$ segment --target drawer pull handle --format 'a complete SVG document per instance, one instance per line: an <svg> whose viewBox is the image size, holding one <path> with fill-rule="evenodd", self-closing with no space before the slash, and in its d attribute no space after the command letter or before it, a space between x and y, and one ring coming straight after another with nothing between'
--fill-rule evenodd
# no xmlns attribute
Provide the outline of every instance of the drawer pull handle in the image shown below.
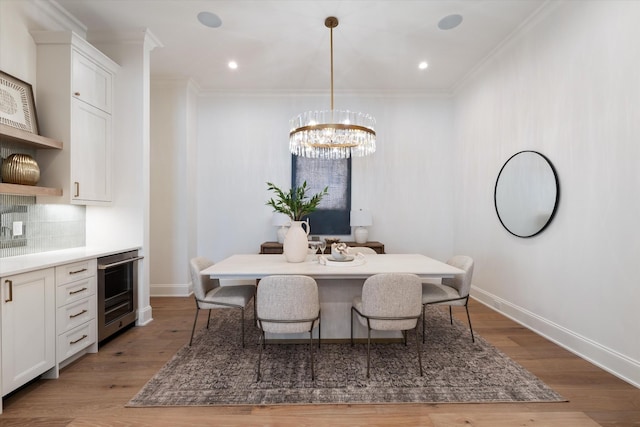
<svg viewBox="0 0 640 427"><path fill-rule="evenodd" d="M80 96L81 95L80 92L76 92L78 91L74 92L74 96Z"/></svg>
<svg viewBox="0 0 640 427"><path fill-rule="evenodd" d="M80 273L87 271L87 268L82 268L82 269L75 271L70 271L69 274L72 275Z"/></svg>
<svg viewBox="0 0 640 427"><path fill-rule="evenodd" d="M12 281L10 280L5 280L5 284L8 284L9 286L9 292L8 299L5 299L5 302L9 302L13 301L13 294L12 296L13 290Z"/></svg>
<svg viewBox="0 0 640 427"><path fill-rule="evenodd" d="M75 192L73 197L79 197L79 182L74 182Z"/></svg>
<svg viewBox="0 0 640 427"><path fill-rule="evenodd" d="M87 290L89 288L84 287L83 288L73 291L71 291L70 290L69 295L73 295L79 293L80 293Z"/></svg>
<svg viewBox="0 0 640 427"><path fill-rule="evenodd" d="M70 341L70 345L76 344L77 343L83 340L89 336L85 334L83 336L76 340L72 341Z"/></svg>
<svg viewBox="0 0 640 427"><path fill-rule="evenodd" d="M85 309L80 312L76 314L70 315L69 316L70 319L77 317L87 312L87 310Z"/></svg>

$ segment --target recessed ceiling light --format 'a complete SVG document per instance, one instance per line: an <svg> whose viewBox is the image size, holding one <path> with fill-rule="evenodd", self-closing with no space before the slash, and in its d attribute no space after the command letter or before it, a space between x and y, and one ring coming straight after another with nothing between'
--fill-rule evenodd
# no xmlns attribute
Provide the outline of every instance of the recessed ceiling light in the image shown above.
<svg viewBox="0 0 640 427"><path fill-rule="evenodd" d="M229 61L228 66L229 68L234 70L238 68L238 65L236 61Z"/></svg>
<svg viewBox="0 0 640 427"><path fill-rule="evenodd" d="M423 61L419 63L418 68L421 70L427 69L428 67L428 63L425 61Z"/></svg>
<svg viewBox="0 0 640 427"><path fill-rule="evenodd" d="M438 27L442 30L449 30L457 27L462 22L463 18L460 14L452 14L442 18L438 23Z"/></svg>
<svg viewBox="0 0 640 427"><path fill-rule="evenodd" d="M221 26L222 22L219 16L213 13L204 11L197 14L197 18L199 22L205 26L212 28L217 28Z"/></svg>

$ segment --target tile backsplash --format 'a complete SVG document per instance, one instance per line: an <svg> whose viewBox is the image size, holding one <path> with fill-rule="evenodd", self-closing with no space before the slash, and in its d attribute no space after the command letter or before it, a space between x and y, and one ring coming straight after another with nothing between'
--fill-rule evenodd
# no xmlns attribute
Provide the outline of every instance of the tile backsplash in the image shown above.
<svg viewBox="0 0 640 427"><path fill-rule="evenodd" d="M0 258L84 246L86 241L86 229L85 225L86 211L84 206L36 204L36 198L29 196L17 196L0 194Z"/></svg>

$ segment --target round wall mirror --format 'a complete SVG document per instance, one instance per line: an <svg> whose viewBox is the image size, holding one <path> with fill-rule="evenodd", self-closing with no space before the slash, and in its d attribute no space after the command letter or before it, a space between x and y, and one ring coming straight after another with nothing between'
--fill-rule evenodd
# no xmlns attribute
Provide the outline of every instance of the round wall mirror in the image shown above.
<svg viewBox="0 0 640 427"><path fill-rule="evenodd" d="M505 162L497 177L494 194L495 207L499 219L507 231L516 236L525 238L535 236L545 229L551 221L556 211L559 198L559 186L556 172L550 161L543 155L534 151L522 151L514 155Z"/></svg>

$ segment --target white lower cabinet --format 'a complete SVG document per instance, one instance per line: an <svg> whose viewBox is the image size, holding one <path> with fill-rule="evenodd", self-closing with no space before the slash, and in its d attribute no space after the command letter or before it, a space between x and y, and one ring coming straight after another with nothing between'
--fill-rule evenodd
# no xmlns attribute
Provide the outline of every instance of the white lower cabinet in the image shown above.
<svg viewBox="0 0 640 427"><path fill-rule="evenodd" d="M97 310L97 258L86 260L0 278L0 315L1 321L0 354L2 397L41 375L45 378L58 378L59 369L86 353L98 351L96 314ZM0 414L2 409L0 398Z"/></svg>
<svg viewBox="0 0 640 427"><path fill-rule="evenodd" d="M97 351L97 326L96 322L97 302L96 282L97 260L93 259L55 267L56 279L56 325L57 347L56 365L58 370L85 353Z"/></svg>
<svg viewBox="0 0 640 427"><path fill-rule="evenodd" d="M53 268L35 271L1 278L1 310L2 326L1 330L2 360L2 392L3 396L28 382L54 367L56 363L56 349L55 272Z"/></svg>

